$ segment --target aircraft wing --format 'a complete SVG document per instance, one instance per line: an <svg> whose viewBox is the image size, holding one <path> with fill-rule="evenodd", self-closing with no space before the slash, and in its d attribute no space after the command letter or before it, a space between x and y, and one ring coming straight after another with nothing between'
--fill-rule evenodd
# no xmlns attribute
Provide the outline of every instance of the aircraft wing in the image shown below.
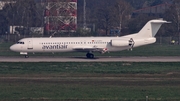
<svg viewBox="0 0 180 101"><path fill-rule="evenodd" d="M87 52L91 51L98 52L102 52L103 53L107 51L107 48L94 46L93 47L91 46L76 46L72 48L74 49L72 50L79 51L87 51L85 52L89 51Z"/></svg>

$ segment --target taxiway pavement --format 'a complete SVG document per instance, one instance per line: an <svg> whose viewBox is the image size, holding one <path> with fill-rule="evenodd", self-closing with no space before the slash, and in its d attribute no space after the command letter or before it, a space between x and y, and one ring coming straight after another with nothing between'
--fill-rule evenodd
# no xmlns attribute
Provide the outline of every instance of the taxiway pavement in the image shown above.
<svg viewBox="0 0 180 101"><path fill-rule="evenodd" d="M138 56L128 57L99 57L92 59L88 59L84 57L45 57L41 56L25 58L23 57L5 57L0 56L0 62L180 62L180 57L176 56L151 56L147 57L141 56L143 57Z"/></svg>

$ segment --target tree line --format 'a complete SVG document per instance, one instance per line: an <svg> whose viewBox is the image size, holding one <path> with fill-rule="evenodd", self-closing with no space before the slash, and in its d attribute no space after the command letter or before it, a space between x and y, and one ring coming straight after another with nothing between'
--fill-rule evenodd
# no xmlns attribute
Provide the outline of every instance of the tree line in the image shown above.
<svg viewBox="0 0 180 101"><path fill-rule="evenodd" d="M180 1L178 0L86 0L87 4L86 9L86 23L91 25L95 25L96 30L93 34L94 35L99 35L97 31L100 29L104 31L106 36L107 35L108 35L110 30L113 29L117 29L121 30L120 35L124 35L130 33L134 33L140 30L148 20L152 19L156 19L161 17L167 20L172 22L171 24L165 25L161 29L159 34L157 35L162 36L171 36L175 37L176 36L180 37ZM39 4L33 0L10 0L8 1L13 1L17 3L12 3L6 4L2 10L0 10L0 34L6 34L9 29L9 26L25 26L26 29L20 30L22 29L17 29L22 35L27 34L27 35L30 33L28 28L31 27L39 27L44 26L44 13L45 5ZM135 10L140 9L145 7L149 7L165 3L168 2L170 6L163 14L159 15L144 14L140 14L133 18L132 17L132 12ZM78 0L78 9L77 14L78 20L78 24L82 24L83 22L83 0ZM82 34L77 32L73 34ZM89 35L93 35L90 32ZM4 1L5 0L0 0L0 1Z"/></svg>

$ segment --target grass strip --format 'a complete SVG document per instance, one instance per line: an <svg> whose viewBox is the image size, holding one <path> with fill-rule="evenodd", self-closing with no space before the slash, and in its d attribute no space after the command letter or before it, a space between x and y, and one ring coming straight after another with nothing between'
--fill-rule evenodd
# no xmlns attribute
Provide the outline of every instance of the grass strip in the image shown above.
<svg viewBox="0 0 180 101"><path fill-rule="evenodd" d="M43 63L0 63L0 99L6 101L20 101L18 100L27 101L89 101L145 101L146 96L148 96L148 101L180 101L180 80L179 76L180 68L180 63L147 63L116 62L102 63L78 63L74 62L62 63L47 63L41 62Z"/></svg>
<svg viewBox="0 0 180 101"><path fill-rule="evenodd" d="M174 72L179 72L180 70L180 63L177 62L173 63L160 63L162 62L156 63L144 63L118 62L109 62L105 63L103 62L93 63L85 62L81 63L77 62L57 63L48 63L42 62L40 63L0 63L0 74L48 74L52 73L56 74L65 73L89 73L108 74L138 74L136 73L155 74L165 73Z"/></svg>
<svg viewBox="0 0 180 101"><path fill-rule="evenodd" d="M159 101L166 101L166 100L170 101L174 101L174 99L180 99L180 87L174 86L176 87L158 87L150 86L152 87L129 86L125 87L117 86L111 86L91 85L74 85L68 84L70 85L52 84L46 84L48 83L42 84L33 84L30 83L26 84L17 84L19 85L14 84L10 84L6 85L0 84L0 99L13 100L18 99L16 100L23 99L38 99L59 100L63 100L72 99L69 101L73 101L79 99L83 99L84 101L89 100L95 100L120 101L132 101L139 100L137 101L144 99L144 101L147 95L150 100L151 101L157 101L159 98Z"/></svg>

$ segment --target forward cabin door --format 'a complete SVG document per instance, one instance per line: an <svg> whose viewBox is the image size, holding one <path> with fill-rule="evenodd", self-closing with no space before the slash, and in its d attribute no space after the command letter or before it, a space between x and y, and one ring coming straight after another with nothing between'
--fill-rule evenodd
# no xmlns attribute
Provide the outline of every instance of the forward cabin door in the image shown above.
<svg viewBox="0 0 180 101"><path fill-rule="evenodd" d="M86 47L86 40L81 40L80 43L81 47L83 48L82 51L87 51L83 49Z"/></svg>
<svg viewBox="0 0 180 101"><path fill-rule="evenodd" d="M26 49L31 50L33 49L33 40L32 39L28 39L28 48Z"/></svg>

